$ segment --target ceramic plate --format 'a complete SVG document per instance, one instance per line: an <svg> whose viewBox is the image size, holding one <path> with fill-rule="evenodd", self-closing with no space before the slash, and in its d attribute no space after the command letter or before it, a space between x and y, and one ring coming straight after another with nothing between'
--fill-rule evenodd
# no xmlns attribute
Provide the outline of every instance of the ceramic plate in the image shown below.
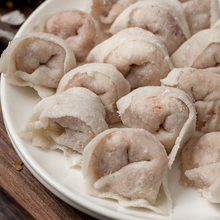
<svg viewBox="0 0 220 220"><path fill-rule="evenodd" d="M6 127L11 140L16 151L24 163L38 180L52 192L70 205L98 219L114 219L137 220L145 219L154 220L178 220L182 219L193 220L209 219L210 220L219 219L220 213L220 206L210 203L203 198L197 190L189 187L185 188L178 183L180 173L178 168L180 160L176 160L172 169L169 173L169 186L173 200L173 213L169 216L162 216L145 209L127 209L120 206L116 201L105 199L99 199L88 195L84 192L83 185L83 178L80 168L68 168L61 152L53 151L45 151L32 146L30 142L22 139L19 135L19 131L25 123L28 115L39 100L37 93L33 89L25 87L25 88L9 85L2 76L1 83L1 95L2 109ZM55 12L64 9L76 8L84 11L88 6L89 2L85 0L47 0L35 10L22 26L18 32L16 37L26 34L28 30L40 15L44 13Z"/></svg>

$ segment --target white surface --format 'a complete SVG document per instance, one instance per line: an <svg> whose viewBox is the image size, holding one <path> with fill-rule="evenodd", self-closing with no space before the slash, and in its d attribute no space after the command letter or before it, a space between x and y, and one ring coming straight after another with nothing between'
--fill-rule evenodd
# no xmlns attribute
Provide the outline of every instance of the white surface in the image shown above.
<svg viewBox="0 0 220 220"><path fill-rule="evenodd" d="M203 220L215 220L220 219L220 204L212 204L207 201L193 188L185 188L178 184L179 177L180 173L178 168L179 162L177 159L169 174L169 186L173 200L173 213L169 216L161 216L145 209L126 209L118 205L116 201L95 198L85 194L83 188L83 180L80 168L74 168L68 169L62 153L55 151L46 151L33 147L30 142L24 140L19 137L19 131L24 124L27 116L39 100L35 91L30 88L25 88L8 85L2 76L1 83L1 95L2 109L6 127L12 142L17 152L25 164L38 180L52 192L72 206L94 217L101 219L113 219L136 220L145 219L154 220L158 219L163 220ZM77 8L83 10L86 6L86 0L47 0L31 15L18 32L17 36L24 35L27 29L36 19L40 14L45 13L52 12L64 9Z"/></svg>

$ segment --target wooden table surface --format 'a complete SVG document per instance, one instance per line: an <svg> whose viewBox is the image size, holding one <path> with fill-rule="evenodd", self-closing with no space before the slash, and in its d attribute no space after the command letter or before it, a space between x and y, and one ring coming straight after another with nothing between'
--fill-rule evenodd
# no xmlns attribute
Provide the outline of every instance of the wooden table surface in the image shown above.
<svg viewBox="0 0 220 220"><path fill-rule="evenodd" d="M0 109L0 220L30 220L34 219L41 220L72 220L70 219L79 220L93 220L95 219L70 206L53 194L38 181L31 173L23 163L22 167L23 169L19 171L15 169L15 161L20 162L20 159L13 147L5 129L1 108ZM31 14L36 5L27 4L17 6L20 11L27 16ZM16 33L19 27L14 27L0 22L0 29L8 30ZM8 8L0 5L0 15L17 8ZM5 45L1 44L1 51Z"/></svg>

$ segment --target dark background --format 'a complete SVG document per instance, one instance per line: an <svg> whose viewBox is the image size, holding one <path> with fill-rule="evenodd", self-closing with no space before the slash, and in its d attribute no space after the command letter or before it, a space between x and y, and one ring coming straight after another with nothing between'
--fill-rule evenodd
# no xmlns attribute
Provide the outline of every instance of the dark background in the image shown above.
<svg viewBox="0 0 220 220"><path fill-rule="evenodd" d="M26 19L44 0L13 0L15 1L9 0L0 0L0 16L15 10L18 10L25 15ZM20 27L21 26L14 26L0 21L0 29L9 31L15 34L17 34L16 33ZM8 44L8 40L3 37L0 36L0 52L1 52L5 49Z"/></svg>

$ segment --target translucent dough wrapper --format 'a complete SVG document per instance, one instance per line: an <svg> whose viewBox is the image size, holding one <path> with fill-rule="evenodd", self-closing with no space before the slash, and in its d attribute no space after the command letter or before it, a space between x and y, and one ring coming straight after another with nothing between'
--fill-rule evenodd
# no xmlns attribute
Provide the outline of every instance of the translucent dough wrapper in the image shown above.
<svg viewBox="0 0 220 220"><path fill-rule="evenodd" d="M98 95L101 99L105 107L106 111L106 121L111 124L115 123L120 121L120 118L117 112L117 108L116 103L118 99L130 92L130 84L123 76L113 65L104 63L93 63L89 64L85 64L74 69L67 73L61 80L58 87L57 92L58 93L62 92L72 87L84 87L89 89Z"/></svg>
<svg viewBox="0 0 220 220"><path fill-rule="evenodd" d="M128 28L119 32L95 47L91 50L87 58L87 62L92 62L109 63L115 66L124 76L130 83L132 89L142 86L151 85L160 85L160 79L165 78L170 71L173 67L168 54L166 48L156 36L150 32L137 27L132 28Z"/></svg>
<svg viewBox="0 0 220 220"><path fill-rule="evenodd" d="M164 145L167 152L169 156L169 166L171 166L176 157L179 153L186 142L191 138L195 131L196 125L196 113L194 105L190 97L186 93L179 89L166 87L152 86L147 87L142 87L135 90L123 97L116 103L118 108L121 119L124 125L128 127L142 128L150 132L157 137L160 142Z"/></svg>
<svg viewBox="0 0 220 220"><path fill-rule="evenodd" d="M186 92L192 99L195 104L197 115L197 122L196 129L200 131L205 133L220 130L220 86L219 88L220 82L220 75L215 73L208 70L201 70L188 67L182 68L174 69L170 72L166 78L161 80L163 86L168 86L178 88Z"/></svg>
<svg viewBox="0 0 220 220"><path fill-rule="evenodd" d="M187 21L188 22L191 34L193 35L201 30L211 28L220 17L219 5L219 1L217 0L180 0L181 3L182 1L182 6L186 15Z"/></svg>
<svg viewBox="0 0 220 220"><path fill-rule="evenodd" d="M219 62L220 64L220 55L219 51L220 43L220 30L216 29L207 29L199 32L195 34L189 39L186 41L172 54L171 58L172 64L173 62L174 67L178 68L187 67L191 67L199 69L208 69L214 72L219 73L220 73Z"/></svg>
<svg viewBox="0 0 220 220"><path fill-rule="evenodd" d="M166 215L170 214L172 203L167 183L168 158L163 145L150 133L142 129L124 128L112 128L103 132L98 135L86 146L83 157L83 174L85 182L85 189L88 194L102 198L110 198L118 201L120 205L127 207L140 207L149 209L161 214Z"/></svg>
<svg viewBox="0 0 220 220"><path fill-rule="evenodd" d="M105 121L105 109L99 97L89 90L85 88L75 87L61 93L46 98L40 101L34 108L29 117L25 127L22 129L23 137L30 137L33 145L44 149L59 149L63 151L66 159L69 166L80 165L83 151L88 142L98 134L109 127Z"/></svg>
<svg viewBox="0 0 220 220"><path fill-rule="evenodd" d="M110 33L115 34L124 29L131 27L139 27L152 32L163 42L167 49L170 55L185 41L191 36L189 29L188 24L185 17L185 14L180 2L177 0L146 0L144 1L139 1L129 6L120 13L113 23L110 28Z"/></svg>
<svg viewBox="0 0 220 220"><path fill-rule="evenodd" d="M17 38L11 41L8 46L3 53L0 60L0 70L4 75L8 83L19 86L29 86L34 88L42 98L49 96L54 94L59 82L63 75L75 67L76 67L76 61L73 52L65 41L58 37L50 34L42 33L33 33L22 37Z"/></svg>
<svg viewBox="0 0 220 220"><path fill-rule="evenodd" d="M219 158L220 158L219 152L220 152L219 146L220 136L220 132L212 132L207 134L197 133L194 136L187 144L183 149L182 154L181 172L180 183L186 186L195 186L201 192L203 196L211 202L216 203L220 203L220 196L219 192L220 186L220 162Z"/></svg>

